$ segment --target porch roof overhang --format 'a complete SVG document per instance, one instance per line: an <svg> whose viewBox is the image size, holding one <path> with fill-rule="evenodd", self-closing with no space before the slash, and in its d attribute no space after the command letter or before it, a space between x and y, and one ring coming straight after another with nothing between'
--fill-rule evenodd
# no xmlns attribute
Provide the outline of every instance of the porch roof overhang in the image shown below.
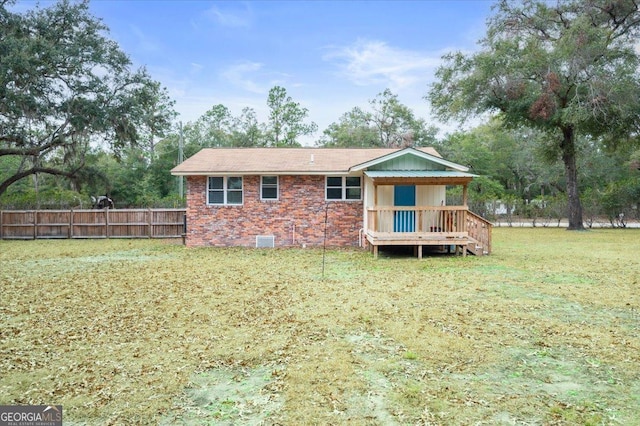
<svg viewBox="0 0 640 426"><path fill-rule="evenodd" d="M447 170L447 171L404 170L394 170L392 171L365 171L364 174L373 180L374 185L404 185L408 184L439 185L467 185L476 175L464 172Z"/></svg>

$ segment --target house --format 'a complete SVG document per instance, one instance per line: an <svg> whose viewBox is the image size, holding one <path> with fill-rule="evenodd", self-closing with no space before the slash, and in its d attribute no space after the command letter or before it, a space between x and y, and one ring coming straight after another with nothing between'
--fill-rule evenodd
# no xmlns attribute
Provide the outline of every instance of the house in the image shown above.
<svg viewBox="0 0 640 426"><path fill-rule="evenodd" d="M375 148L332 149L326 148L211 148L202 150L173 169L171 174L187 177L186 246L308 247L313 246L354 246L369 247L377 257L380 246L413 246L417 255L422 258L422 246L454 247L460 253L488 254L491 250L491 224L467 209L467 185L474 177L464 166L445 160L432 148L413 148L397 149ZM462 202L457 205L447 205L446 186L462 186Z"/></svg>

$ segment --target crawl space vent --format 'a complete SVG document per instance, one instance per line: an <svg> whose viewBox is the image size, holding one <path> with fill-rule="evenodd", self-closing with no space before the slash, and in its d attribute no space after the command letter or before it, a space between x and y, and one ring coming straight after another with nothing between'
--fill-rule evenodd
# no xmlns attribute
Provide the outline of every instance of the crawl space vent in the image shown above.
<svg viewBox="0 0 640 426"><path fill-rule="evenodd" d="M259 248L273 248L275 245L275 237L273 236L256 236L256 247Z"/></svg>

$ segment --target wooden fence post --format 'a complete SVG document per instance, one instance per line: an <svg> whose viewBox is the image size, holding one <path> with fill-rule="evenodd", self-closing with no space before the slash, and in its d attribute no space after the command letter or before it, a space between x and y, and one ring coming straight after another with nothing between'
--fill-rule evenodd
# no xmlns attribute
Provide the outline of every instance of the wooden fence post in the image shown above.
<svg viewBox="0 0 640 426"><path fill-rule="evenodd" d="M152 238L152 231L153 213L150 207L147 212L148 224L148 238Z"/></svg>
<svg viewBox="0 0 640 426"><path fill-rule="evenodd" d="M108 240L109 238L109 209L105 207L104 211L105 223L105 236Z"/></svg>
<svg viewBox="0 0 640 426"><path fill-rule="evenodd" d="M37 219L38 215L38 211L36 210L34 211L33 220L33 239L36 240L37 238L37 223L38 223Z"/></svg>

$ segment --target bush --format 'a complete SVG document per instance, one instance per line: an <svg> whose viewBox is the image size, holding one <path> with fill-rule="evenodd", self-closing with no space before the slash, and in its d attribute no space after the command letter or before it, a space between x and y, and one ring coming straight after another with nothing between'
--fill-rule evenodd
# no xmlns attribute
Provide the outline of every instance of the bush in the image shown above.
<svg viewBox="0 0 640 426"><path fill-rule="evenodd" d="M9 210L46 209L88 209L92 207L92 203L89 196L71 190L52 187L36 192L33 188L29 188L20 192L6 192L0 199L0 209Z"/></svg>
<svg viewBox="0 0 640 426"><path fill-rule="evenodd" d="M611 183L606 189L601 199L602 207L612 226L617 227L625 227L627 219L638 219L638 206L640 203L640 179L638 177Z"/></svg>

